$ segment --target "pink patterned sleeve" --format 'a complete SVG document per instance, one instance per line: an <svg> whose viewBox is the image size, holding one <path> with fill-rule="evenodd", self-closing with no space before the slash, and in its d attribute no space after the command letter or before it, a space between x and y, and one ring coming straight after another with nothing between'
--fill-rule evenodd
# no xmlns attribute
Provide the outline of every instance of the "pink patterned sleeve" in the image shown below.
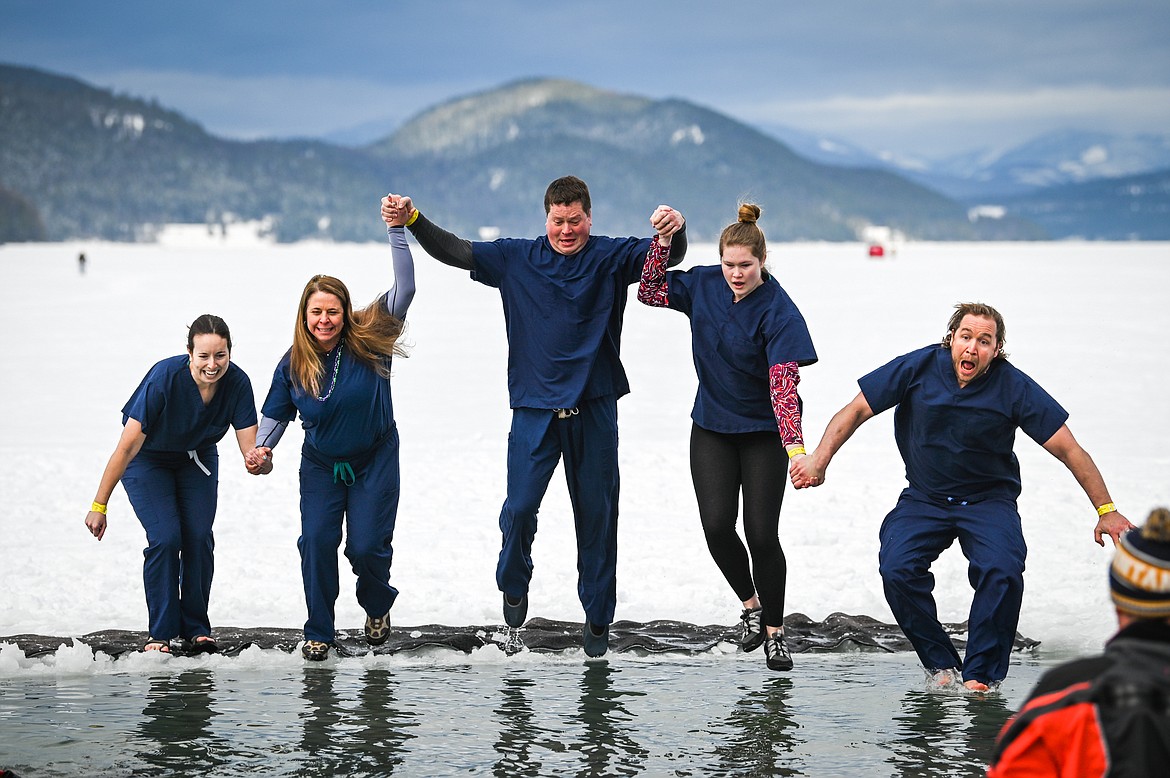
<svg viewBox="0 0 1170 778"><path fill-rule="evenodd" d="M655 307L668 307L667 290L668 285L666 272L670 250L669 246L663 246L655 235L648 251L638 289L637 299L644 304Z"/></svg>
<svg viewBox="0 0 1170 778"><path fill-rule="evenodd" d="M799 445L803 446L803 439L801 417L797 392L797 388L800 380L799 369L796 361L774 365L770 369L770 392L773 409L784 446Z"/></svg>

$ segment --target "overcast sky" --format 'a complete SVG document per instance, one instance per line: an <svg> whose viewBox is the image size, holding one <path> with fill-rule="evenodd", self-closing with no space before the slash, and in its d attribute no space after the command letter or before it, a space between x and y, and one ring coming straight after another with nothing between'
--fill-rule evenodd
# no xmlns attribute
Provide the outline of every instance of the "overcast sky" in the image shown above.
<svg viewBox="0 0 1170 778"><path fill-rule="evenodd" d="M608 90L645 96L682 98L760 127L783 125L844 139L873 151L933 157L980 148L1000 148L1052 129L1071 128L1117 132L1170 134L1170 0L823 0L818 3L753 0L732 3L619 0L452 0L339 0L327 2L253 0L192 2L60 0L4 0L0 34L0 62L41 68L136 97L154 98L226 138L321 137L370 123L389 131L419 111L449 99L527 77L565 77Z"/></svg>

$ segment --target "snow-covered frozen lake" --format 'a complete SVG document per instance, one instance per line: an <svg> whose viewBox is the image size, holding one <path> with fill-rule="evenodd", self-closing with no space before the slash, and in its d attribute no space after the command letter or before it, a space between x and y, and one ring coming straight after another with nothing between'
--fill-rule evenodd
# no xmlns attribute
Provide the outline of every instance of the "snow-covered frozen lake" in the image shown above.
<svg viewBox="0 0 1170 778"><path fill-rule="evenodd" d="M356 301L368 301L390 284L389 248L381 245L214 246L196 242L183 246L68 243L0 246L8 298L7 379L0 387L4 415L0 480L0 634L79 635L104 628L146 629L140 565L144 535L120 487L109 504L109 530L100 544L83 527L85 513L120 430L120 409L151 363L185 349L186 324L203 312L221 314L233 329L233 360L251 376L261 404L275 364L290 342L299 291L314 272L345 279ZM894 259L870 260L860 244L775 244L769 265L803 310L822 361L802 372L806 438L812 448L832 414L857 393L856 378L897 355L939 339L955 302L981 299L1005 314L1010 357L1069 409L1071 430L1096 460L1122 512L1139 524L1154 505L1170 503L1170 410L1165 385L1170 373L1160 341L1170 283L1170 245L1163 243L909 244ZM415 249L419 290L409 317L410 359L396 361L394 392L402 445L402 490L392 580L402 591L393 615L397 624L482 624L500 620L494 577L508 425L503 321L497 294ZM640 621L667 618L701 624L735 622L739 607L707 553L697 518L686 455L694 381L685 316L637 304L631 291L622 351L634 391L620 402L622 475L617 618ZM891 620L877 572L877 529L904 482L888 413L866 424L838 455L823 488L787 493L780 530L789 565L787 610L820 619L835 611ZM1022 436L1016 445L1025 481L1020 506L1030 550L1020 631L1043 642L1043 650L1094 652L1115 627L1105 584L1111 552L1092 543L1093 508L1070 474L1039 446ZM305 618L296 542L299 426L282 441L271 477L247 476L229 435L222 444L212 625L299 627ZM573 534L567 494L557 476L545 501L536 545L530 616L579 621ZM936 563L940 617L962 622L970 601L964 561L956 546ZM362 620L344 559L338 627L359 626ZM687 263L716 262L715 246L693 245ZM87 272L78 273L78 252L88 255Z"/></svg>

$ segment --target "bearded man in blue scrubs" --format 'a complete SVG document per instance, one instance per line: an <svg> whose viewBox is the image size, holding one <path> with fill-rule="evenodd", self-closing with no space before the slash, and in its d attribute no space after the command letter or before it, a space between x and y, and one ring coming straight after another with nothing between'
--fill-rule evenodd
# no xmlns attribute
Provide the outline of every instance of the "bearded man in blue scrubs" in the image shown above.
<svg viewBox="0 0 1170 778"><path fill-rule="evenodd" d="M1020 468L1013 450L1016 429L1020 429L1065 464L1098 511L1094 537L1100 546L1106 533L1116 543L1120 535L1134 526L1116 509L1097 466L1067 428L1068 413L1038 384L1006 360L1004 319L994 308L980 303L957 304L942 343L922 348L899 357L859 379L860 393L832 418L815 452L794 461L790 471L795 488L816 487L824 482L826 468L837 451L865 420L895 406L895 436L909 483L880 529L879 569L890 609L936 685L945 686L961 679L971 691L987 691L1005 679L1021 607L1026 549L1016 502L1021 490ZM969 563L969 579L974 589L964 661L938 620L930 564L957 539Z"/></svg>
<svg viewBox="0 0 1170 778"><path fill-rule="evenodd" d="M618 352L629 286L638 282L652 239L591 236L591 199L586 182L571 175L553 181L545 191L546 235L533 239L504 238L489 242L470 242L447 232L421 215L408 196L391 195L383 199L383 214L410 213L406 225L428 254L446 264L471 272L471 279L500 290L508 339L508 389L513 416L508 445L507 496L499 518L503 539L496 574L506 625L518 629L525 621L533 568L531 548L537 527L537 512L558 462L563 458L578 544L578 593L585 615L583 641L586 654L594 658L605 653L616 604L616 562L619 476L618 467L617 400L630 389ZM658 206L650 220L661 236L671 235L671 264L681 261L687 248L682 214L667 206Z"/></svg>

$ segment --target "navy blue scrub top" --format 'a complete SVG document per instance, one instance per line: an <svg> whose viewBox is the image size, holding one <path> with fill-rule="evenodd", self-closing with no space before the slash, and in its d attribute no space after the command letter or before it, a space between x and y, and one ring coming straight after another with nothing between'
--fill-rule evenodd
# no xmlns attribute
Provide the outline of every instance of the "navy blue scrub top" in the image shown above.
<svg viewBox="0 0 1170 778"><path fill-rule="evenodd" d="M546 236L534 239L508 239L472 243L474 267L471 278L500 290L509 345L508 376L510 406L546 409L574 407L584 400L610 395L619 397L629 392L629 383L619 357L622 324L629 286L639 280L651 239L591 236L582 250L568 257L553 250Z"/></svg>
<svg viewBox="0 0 1170 778"><path fill-rule="evenodd" d="M377 371L364 362L353 357L350 348L342 350L336 383L327 400L320 401L298 388L294 390L290 366L291 350L284 355L274 372L272 383L261 412L266 418L291 422L300 413L305 433L305 442L327 458L336 461L346 461L370 450L389 433L394 424L390 379L379 375ZM325 370L321 380L322 394L327 393L333 381L334 350L323 356Z"/></svg>
<svg viewBox="0 0 1170 778"><path fill-rule="evenodd" d="M1015 500L1021 492L1020 468L1013 450L1017 427L1042 446L1067 422L1068 412L1027 375L1005 360L995 360L984 374L960 389L955 375L950 349L936 344L899 357L859 379L860 388L875 415L895 405L895 436L911 487L935 499L977 500L995 497Z"/></svg>
<svg viewBox="0 0 1170 778"><path fill-rule="evenodd" d="M721 266L706 265L667 273L668 307L687 313L691 321L693 358L698 378L698 388L692 414L693 421L704 429L724 433L776 431L777 425L770 392L770 367L795 361L800 367L814 364L818 359L805 320L797 307L775 278L769 275L762 284L737 303L723 275Z"/></svg>
<svg viewBox="0 0 1170 778"><path fill-rule="evenodd" d="M249 376L232 362L217 383L217 389L210 403L205 406L197 385L191 375L188 354L163 359L154 365L143 379L122 410L124 425L130 417L139 421L146 436L142 451L171 452L201 450L218 442L227 432L229 425L238 430L257 425L257 418L253 391Z"/></svg>

